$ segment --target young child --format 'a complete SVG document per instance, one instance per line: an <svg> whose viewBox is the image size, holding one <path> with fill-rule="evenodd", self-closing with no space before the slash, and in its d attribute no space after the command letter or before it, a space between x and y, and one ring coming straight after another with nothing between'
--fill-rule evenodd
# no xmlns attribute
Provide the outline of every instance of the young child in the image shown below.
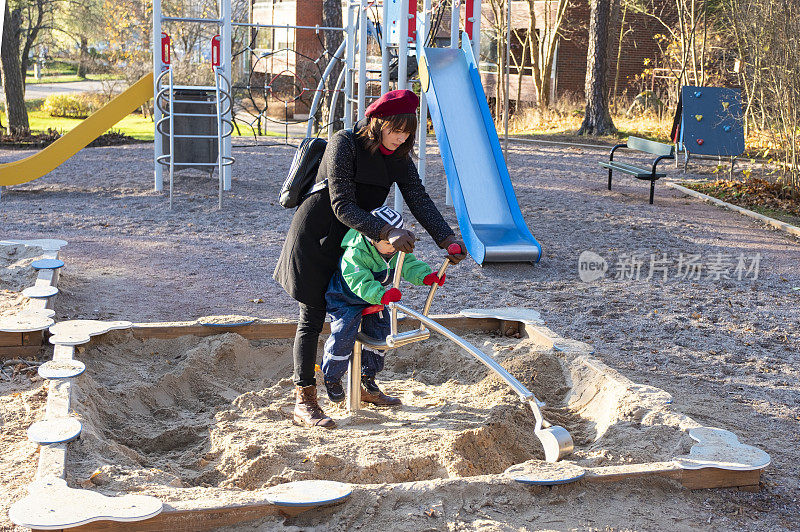
<svg viewBox="0 0 800 532"><path fill-rule="evenodd" d="M326 295L327 312L332 316L331 333L325 344L322 368L324 375L324 383L331 402L342 402L346 395L340 380L347 371L359 327L369 337L384 339L390 333L390 319L388 309L362 317L361 311L371 305L386 304L401 300L401 292L392 286L398 254L387 240L373 241L352 228L345 236L341 245L345 250L338 269L330 281ZM384 368L384 352L363 348L362 353L361 400L378 405L387 406L401 405L401 399L383 394L375 381L375 375ZM414 285L430 285L435 282L442 286L445 276L440 280L427 264L415 258L413 254L409 253L405 256L401 276ZM403 219L401 214L388 207L384 206L371 211L372 215L397 228L403 228Z"/></svg>

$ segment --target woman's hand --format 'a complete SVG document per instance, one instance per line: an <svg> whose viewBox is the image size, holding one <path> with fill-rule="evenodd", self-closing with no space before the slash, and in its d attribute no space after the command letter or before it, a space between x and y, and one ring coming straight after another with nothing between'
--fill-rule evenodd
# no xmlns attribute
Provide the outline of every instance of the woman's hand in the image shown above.
<svg viewBox="0 0 800 532"><path fill-rule="evenodd" d="M405 253L409 253L413 252L416 239L415 235L410 231L404 229L392 228L387 235L387 239L396 251L400 251Z"/></svg>
<svg viewBox="0 0 800 532"><path fill-rule="evenodd" d="M452 264L456 264L467 257L467 252L466 247L463 241L456 238L455 235L451 235L439 244L442 249L446 249L448 253L447 257Z"/></svg>

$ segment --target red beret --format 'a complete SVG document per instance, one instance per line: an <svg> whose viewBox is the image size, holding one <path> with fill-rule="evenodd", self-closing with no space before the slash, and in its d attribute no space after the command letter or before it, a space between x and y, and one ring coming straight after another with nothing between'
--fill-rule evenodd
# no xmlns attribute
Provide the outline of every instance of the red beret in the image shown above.
<svg viewBox="0 0 800 532"><path fill-rule="evenodd" d="M365 116L368 117L382 118L394 115L415 113L419 105L419 98L416 94L409 90L393 90L384 94L366 109Z"/></svg>

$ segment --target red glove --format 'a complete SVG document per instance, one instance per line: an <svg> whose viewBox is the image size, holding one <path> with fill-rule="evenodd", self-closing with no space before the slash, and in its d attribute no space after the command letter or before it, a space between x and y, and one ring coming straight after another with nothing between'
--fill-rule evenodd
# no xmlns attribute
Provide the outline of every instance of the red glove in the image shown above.
<svg viewBox="0 0 800 532"><path fill-rule="evenodd" d="M432 272L424 277L423 282L426 285L430 286L435 283L441 287L444 283L446 278L446 273L440 279L437 274Z"/></svg>
<svg viewBox="0 0 800 532"><path fill-rule="evenodd" d="M401 299L401 293L399 289L392 287L385 292L381 299L381 304L387 305L387 304L400 301Z"/></svg>

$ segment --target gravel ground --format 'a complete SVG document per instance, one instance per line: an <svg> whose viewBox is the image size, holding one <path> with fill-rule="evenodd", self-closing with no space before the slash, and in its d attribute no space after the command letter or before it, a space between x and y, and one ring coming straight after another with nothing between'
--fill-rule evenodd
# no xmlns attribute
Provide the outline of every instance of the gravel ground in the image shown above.
<svg viewBox="0 0 800 532"><path fill-rule="evenodd" d="M800 251L798 240L740 215L689 198L657 184L655 205L647 205L647 184L620 176L611 192L597 161L605 155L596 150L511 144L510 170L524 216L545 251L538 265L510 264L479 266L469 260L448 271L448 284L438 292L433 313L455 312L464 307L510 305L537 308L552 330L594 345L597 357L635 381L663 388L673 395L675 407L704 424L726 428L770 453L774 463L765 473L759 494L727 490L665 492L651 500L663 520L627 520L627 509L651 503L647 493L634 490L633 497L609 497L618 511L603 513L599 522L579 517L563 523L563 528L687 528L777 530L800 530L798 504L800 469L799 319ZM270 277L292 214L276 203L294 148L282 146L236 147L233 190L225 194L223 211L216 211L216 182L203 174L188 172L177 176L175 208L169 212L167 197L152 190L152 148L149 144L85 149L44 178L5 190L0 205L0 238L63 238L70 243L60 253L66 264L59 283L58 318L92 318L155 321L190 319L209 314L246 314L261 317L296 317L296 305ZM578 258L582 251L594 251L607 261L609 271L599 280L584 283L578 276ZM438 205L444 205L443 170L434 145L428 164L429 191ZM417 255L436 264L442 256L427 236L422 238ZM407 290L403 297L414 307L422 306L423 292ZM0 163L16 159L31 152L0 151ZM453 209L443 207L446 218L456 227ZM489 529L502 529L502 518L496 518Z"/></svg>

